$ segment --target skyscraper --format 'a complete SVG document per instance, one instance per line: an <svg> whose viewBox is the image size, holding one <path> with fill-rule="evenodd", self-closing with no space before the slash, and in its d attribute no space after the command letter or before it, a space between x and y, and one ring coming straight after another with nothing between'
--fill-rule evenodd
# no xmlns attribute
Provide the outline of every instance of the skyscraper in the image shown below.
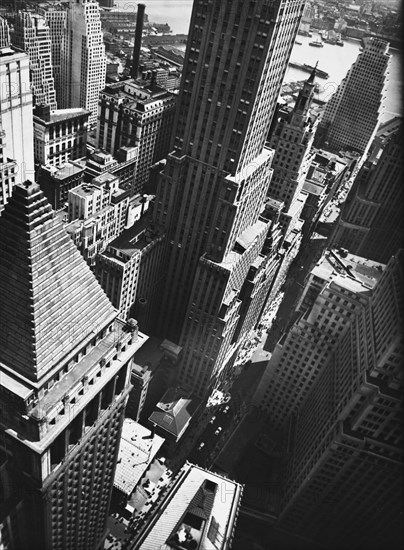
<svg viewBox="0 0 404 550"><path fill-rule="evenodd" d="M384 106L384 100L390 57L388 53L389 44L383 40L376 38L368 38L364 49L350 69L327 104L315 137L315 146L325 148L331 151L346 150L351 149L362 153L366 152L376 132Z"/></svg>
<svg viewBox="0 0 404 550"><path fill-rule="evenodd" d="M9 47L10 43L10 37L8 24L6 19L0 17L0 49L4 48Z"/></svg>
<svg viewBox="0 0 404 550"><path fill-rule="evenodd" d="M16 187L0 218L0 321L2 329L0 335L0 432L1 482L10 489L0 495L1 499L8 496L7 507L1 509L3 525L1 538L12 542L11 547L20 550L86 550L102 548L106 530L106 524L125 406L130 388L131 359L147 338L138 332L135 322L125 323L117 319L117 314L52 210L38 185L27 182Z"/></svg>
<svg viewBox="0 0 404 550"><path fill-rule="evenodd" d="M403 497L402 462L402 399L403 377L402 369L403 291L403 254L401 250L389 263L381 278L372 291L372 296L355 315L340 339L333 355L321 372L293 422L293 441L286 476L286 486L280 519L282 528L316 539L330 549L347 550L375 550L381 548L400 549L403 543L402 501Z"/></svg>
<svg viewBox="0 0 404 550"><path fill-rule="evenodd" d="M284 427L290 414L297 413L301 404L308 394L319 373L330 356L350 320L370 298L371 290L381 275L380 265L362 258L351 255L343 257L333 250L327 250L310 273L297 308L300 315L296 321L277 343L259 385L254 399L259 407L269 415L271 426L278 428Z"/></svg>
<svg viewBox="0 0 404 550"><path fill-rule="evenodd" d="M271 249L270 220L261 216L271 175L272 151L264 146L304 5L304 0L259 1L247 3L241 0L196 0L193 7L178 106L174 127L172 150L159 182L155 204L154 221L165 228L167 233L166 262L162 269L164 281L158 327L159 332L176 341L184 348L184 357L179 375L180 383L200 395L213 383L224 377L240 342L257 321L275 269L275 254Z"/></svg>
<svg viewBox="0 0 404 550"><path fill-rule="evenodd" d="M351 252L382 263L387 263L390 257L398 251L402 244L403 232L402 224L403 208L403 174L404 164L402 152L402 126L395 129L394 133L383 147L382 153L374 158L369 158L363 166L357 176L346 201L340 218L331 239L332 246L346 248Z"/></svg>
<svg viewBox="0 0 404 550"><path fill-rule="evenodd" d="M89 119L89 127L96 127L97 121L99 92L105 87L106 67L106 59L99 10L99 3L95 0L77 0L68 4L65 33L62 45L62 108L81 107L91 112Z"/></svg>
<svg viewBox="0 0 404 550"><path fill-rule="evenodd" d="M37 14L26 11L18 11L15 22L14 45L22 49L28 54L30 61L30 73L34 102L36 104L42 104L49 105L52 110L57 108L55 87L54 86L51 43L49 28L44 18Z"/></svg>
<svg viewBox="0 0 404 550"><path fill-rule="evenodd" d="M268 193L270 197L284 202L284 213L290 212L296 201L303 186L312 158L310 152L316 127L316 117L309 112L314 94L315 82L315 69L309 78L304 84L299 94L293 109L286 119L280 118L269 141L269 145L275 152L272 167L274 171Z"/></svg>
<svg viewBox="0 0 404 550"><path fill-rule="evenodd" d="M0 127L3 132L2 138L2 150L3 162L16 161L14 175L9 174L11 184L20 183L28 177L34 177L34 160L32 110L32 96L29 71L29 58L26 53L17 51L10 47L8 40L9 36L7 22L0 17L0 32L2 44L0 51Z"/></svg>
<svg viewBox="0 0 404 550"><path fill-rule="evenodd" d="M57 102L60 107L62 104L62 58L61 56L63 40L65 34L65 30L67 11L61 4L42 4L36 9L45 19L49 27L50 39L51 39L52 61L54 81Z"/></svg>
<svg viewBox="0 0 404 550"><path fill-rule="evenodd" d="M310 110L314 94L315 82L315 69L304 84L298 95L294 108L290 111L286 117L282 116L274 120L269 140L269 146L274 149L274 156L272 164L273 174L267 196L280 202L282 206L279 219L282 230L282 246L279 251L283 256L282 264L277 274L276 284L272 287L271 296L276 295L285 278L291 263L298 253L301 243L303 222L301 216L308 194L302 191L312 158L311 149L318 120Z"/></svg>

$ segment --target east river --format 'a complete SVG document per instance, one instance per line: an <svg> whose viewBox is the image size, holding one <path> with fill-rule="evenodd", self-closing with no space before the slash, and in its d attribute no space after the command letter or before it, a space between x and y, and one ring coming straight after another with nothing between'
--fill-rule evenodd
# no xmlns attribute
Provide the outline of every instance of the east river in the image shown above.
<svg viewBox="0 0 404 550"><path fill-rule="evenodd" d="M290 61L314 65L318 60L318 67L329 74L328 80L316 79L321 88L318 98L324 100L328 100L358 55L361 42L353 39L345 40L344 47L325 43L323 48L309 47L309 42L319 38L314 30L312 38L297 35L296 40L302 44L295 44L292 51ZM193 4L192 0L145 0L146 12L150 22L163 23L168 23L172 30L173 34L187 34ZM402 113L402 90L403 86L401 66L401 52L391 48L390 72L387 85L385 105L385 111L382 117L382 121L387 120L393 116ZM288 67L285 77L284 82L303 80L309 75L296 68ZM116 4L121 10L136 11L138 3L128 0L116 0Z"/></svg>

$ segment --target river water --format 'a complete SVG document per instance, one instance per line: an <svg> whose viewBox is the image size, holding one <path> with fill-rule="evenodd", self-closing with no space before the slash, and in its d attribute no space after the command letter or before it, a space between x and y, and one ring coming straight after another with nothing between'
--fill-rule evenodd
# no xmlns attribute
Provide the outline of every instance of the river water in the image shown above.
<svg viewBox="0 0 404 550"><path fill-rule="evenodd" d="M322 90L317 97L323 100L328 100L357 57L361 44L359 40L346 40L344 47L325 43L323 48L309 47L309 42L317 38L317 34L313 31L313 38L298 35L296 39L302 45L294 44L290 60L296 62L314 65L318 60L318 67L330 75L327 80L317 79ZM189 24L192 8L193 0L143 0L146 6L146 12L150 22L168 23L172 30L173 34L188 34ZM403 82L401 68L402 53L397 50L391 49L392 58L390 64L390 71L386 94L385 111L381 118L383 122L397 114L402 114L402 94ZM309 74L288 66L284 82L302 80L308 77ZM136 11L138 2L134 2L130 0L115 0L115 4L120 10Z"/></svg>

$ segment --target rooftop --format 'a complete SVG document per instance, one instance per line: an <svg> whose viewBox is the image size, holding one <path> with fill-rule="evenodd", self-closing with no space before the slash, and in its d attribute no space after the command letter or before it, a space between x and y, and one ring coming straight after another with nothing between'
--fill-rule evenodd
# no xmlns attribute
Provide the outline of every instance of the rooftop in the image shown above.
<svg viewBox="0 0 404 550"><path fill-rule="evenodd" d="M161 506L162 510L152 518L150 526L144 536L139 541L141 550L154 550L158 548L202 548L206 550L221 550L227 548L234 528L238 508L242 493L242 486L238 483L194 465L186 463L180 472L168 495ZM183 544L193 539L197 544L193 546Z"/></svg>
<svg viewBox="0 0 404 550"><path fill-rule="evenodd" d="M114 486L127 495L130 496L146 470L163 444L165 440L158 435L154 434L148 429L130 418L126 418L123 423L122 432L114 481Z"/></svg>
<svg viewBox="0 0 404 550"><path fill-rule="evenodd" d="M47 124L52 124L57 122L61 122L74 119L75 118L83 116L89 116L91 112L82 108L71 108L69 109L59 109L51 111L49 115L49 120L34 112L34 120L39 119Z"/></svg>
<svg viewBox="0 0 404 550"><path fill-rule="evenodd" d="M0 217L0 298L2 305L0 312L0 360L33 381L43 377L60 361L65 359L67 353L93 334L95 323L100 327L112 320L116 312L76 247L69 237L60 220L54 213L39 186L30 182L15 186L11 197Z"/></svg>
<svg viewBox="0 0 404 550"><path fill-rule="evenodd" d="M159 232L159 230L154 228L150 229L150 221L147 216L143 216L132 226L126 230L123 231L120 235L110 242L107 248L103 253L105 257L126 263L130 258L137 254L146 247ZM116 251L123 253L125 257L117 256Z"/></svg>
<svg viewBox="0 0 404 550"><path fill-rule="evenodd" d="M333 281L340 286L348 289L354 292L362 292L373 288L382 275L385 265L342 251L331 249L325 253L312 270L312 274L324 280Z"/></svg>
<svg viewBox="0 0 404 550"><path fill-rule="evenodd" d="M51 176L57 179L64 179L75 175L76 174L83 172L83 168L69 162L67 162L58 167L50 166L43 166L41 170L46 170Z"/></svg>
<svg viewBox="0 0 404 550"><path fill-rule="evenodd" d="M192 417L200 404L200 400L195 397L189 395L180 388L169 388L165 393L161 400L156 406L156 408L149 418L150 422L172 435L178 440L182 436Z"/></svg>

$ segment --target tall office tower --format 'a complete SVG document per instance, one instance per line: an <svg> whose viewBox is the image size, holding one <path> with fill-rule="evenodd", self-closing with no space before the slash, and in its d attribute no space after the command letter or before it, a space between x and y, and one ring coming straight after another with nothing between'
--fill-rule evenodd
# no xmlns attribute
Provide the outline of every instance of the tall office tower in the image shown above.
<svg viewBox="0 0 404 550"><path fill-rule="evenodd" d="M61 55L62 63L62 108L81 107L91 112L89 119L89 126L95 129L97 122L99 92L105 87L106 69L106 59L99 10L99 3L95 0L77 0L68 4L66 20L66 25Z"/></svg>
<svg viewBox="0 0 404 550"><path fill-rule="evenodd" d="M33 125L32 120L32 94L30 85L29 64L29 56L23 52L18 52L11 48L7 42L8 33L6 20L0 18L0 27L2 31L4 47L0 48L0 126L4 134L2 139L3 151L3 159L10 159L16 162L15 177L15 183L20 183L28 177L34 177Z"/></svg>
<svg viewBox="0 0 404 550"><path fill-rule="evenodd" d="M179 382L200 396L211 386L225 377L237 352L239 344L257 321L275 269L276 256L271 247L270 220L261 216L271 175L272 150L264 146L305 0L245 2L241 0L196 0L193 6L178 107L174 124L173 147L159 181L153 219L167 231L166 262L161 271L163 289L157 330L183 347L184 356L179 374Z"/></svg>
<svg viewBox="0 0 404 550"><path fill-rule="evenodd" d="M402 462L402 399L403 377L402 371L403 351L403 255L401 250L389 263L382 277L373 289L371 298L352 319L335 349L335 353L322 371L296 416L293 426L294 438L291 449L291 457L286 474L286 484L280 521L284 529L303 534L323 543L327 548L340 550L389 548L397 550L403 545L402 501L403 497Z"/></svg>
<svg viewBox="0 0 404 550"><path fill-rule="evenodd" d="M377 38L369 38L364 49L350 69L327 104L315 136L315 147L325 147L329 151L350 150L356 150L363 154L366 153L377 129L384 106L384 101L390 58L388 53L389 43Z"/></svg>
<svg viewBox="0 0 404 550"><path fill-rule="evenodd" d="M286 119L280 118L269 141L269 145L275 152L272 164L273 176L268 191L269 196L284 203L284 207L281 217L286 218L283 224L290 227L290 222L298 219L304 205L302 200L298 202L312 158L310 152L314 137L317 121L315 117L310 112L311 103L314 95L315 80L315 69L304 85L299 94L294 107Z"/></svg>
<svg viewBox="0 0 404 550"><path fill-rule="evenodd" d="M26 11L18 11L15 21L14 45L23 50L28 54L30 61L30 74L34 103L49 105L52 110L57 108L55 87L54 86L51 45L49 28L44 18L37 14Z"/></svg>
<svg viewBox="0 0 404 550"><path fill-rule="evenodd" d="M352 255L343 256L332 250L327 250L310 273L297 309L300 313L300 317L281 338L276 345L253 401L270 417L271 425L277 428L283 427L290 414L298 410L346 327L349 320L369 299L371 290L381 275L380 265L363 258Z"/></svg>
<svg viewBox="0 0 404 550"><path fill-rule="evenodd" d="M137 331L134 320L130 325L117 319L117 313L64 230L62 224L54 214L38 185L27 182L16 187L0 218L0 320L2 328L0 336L0 352L1 456L6 462L3 481L17 479L12 488L17 506L12 501L5 536L12 541L11 548L21 550L86 550L103 548L107 518L125 406L130 389L129 381L132 357L147 338Z"/></svg>
<svg viewBox="0 0 404 550"><path fill-rule="evenodd" d="M17 164L15 160L7 158L4 154L6 136L4 131L1 127L1 118L0 121L0 213L4 207L12 193L13 185L14 187L17 168Z"/></svg>
<svg viewBox="0 0 404 550"><path fill-rule="evenodd" d="M100 93L97 138L98 147L115 156L121 146L138 146L138 161L135 176L135 185L132 191L134 194L142 192L149 179L149 169L156 162L166 157L170 150L169 147L173 124L176 99L174 94L156 86L151 87L142 85L130 80L109 85Z"/></svg>
<svg viewBox="0 0 404 550"><path fill-rule="evenodd" d="M10 46L10 37L8 24L6 19L0 17L0 49L2 49Z"/></svg>
<svg viewBox="0 0 404 550"><path fill-rule="evenodd" d="M56 94L56 99L59 106L62 105L62 61L61 54L63 39L65 32L66 19L67 15L67 10L60 4L42 4L38 9L39 13L44 17L49 27L50 36L51 42L52 60L54 83Z"/></svg>
<svg viewBox="0 0 404 550"><path fill-rule="evenodd" d="M368 159L358 174L349 194L340 218L331 239L332 246L346 248L351 252L382 263L387 263L390 257L397 252L402 245L403 233L402 223L403 209L403 182L404 163L402 147L403 130L401 125L389 139L380 157L373 160Z"/></svg>

